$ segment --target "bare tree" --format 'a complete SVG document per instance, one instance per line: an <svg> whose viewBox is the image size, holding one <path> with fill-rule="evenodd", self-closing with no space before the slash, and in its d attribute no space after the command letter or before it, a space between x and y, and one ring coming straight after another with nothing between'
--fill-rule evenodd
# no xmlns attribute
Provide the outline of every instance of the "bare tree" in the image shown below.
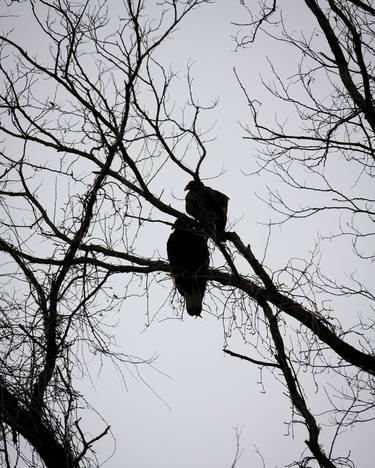
<svg viewBox="0 0 375 468"><path fill-rule="evenodd" d="M300 60L296 69L288 70L288 77L279 72L270 59L270 75L262 80L275 108L280 109L274 119L263 112L260 101L248 91L239 69L234 72L248 105L251 120L244 124L245 138L258 143L258 167L255 172L264 176L270 175L278 180L277 188L269 185L264 201L275 213L270 225L292 223L299 234L298 221L304 223L311 218L320 231L316 245L309 259L291 259L283 269L273 273L268 289L275 285L282 294L295 298L324 323L339 340L359 344L359 348L372 359L374 338L373 331L374 290L370 279L374 257L374 195L372 187L374 172L374 24L375 10L371 1L331 0L323 1L305 0L305 14L314 19L314 31L298 31L296 24L288 25L283 5L276 0L260 2L258 12L247 2L241 2L245 12L242 21L234 23L238 30L234 37L237 48L250 48L259 41L265 40L285 49ZM333 457L334 446L340 433L346 427L374 419L373 372L358 359L356 366L372 375L367 375L346 365L355 363L344 356L342 345L310 328L321 341L342 357L338 362L333 361L325 346L315 342L315 338L301 328L290 350L282 350L285 345L273 338L292 404L305 421L310 439L306 442L319 466L353 466L349 457ZM302 396L300 371L306 364L315 376L322 373L337 374L342 379L321 385L328 397L330 420L325 422L335 428L330 449L324 453L316 444L325 419L314 417L307 408L307 396ZM340 265L339 257L350 257L350 270L343 270L339 280L330 268L320 262L321 258L332 258L332 249L336 255L336 264ZM262 306L273 335L271 312ZM313 462L308 455L299 462L303 467ZM324 228L328 217L333 228ZM348 311L347 317L343 318L343 309ZM306 326L301 316L297 319ZM292 327L287 322L288 334Z"/></svg>
<svg viewBox="0 0 375 468"><path fill-rule="evenodd" d="M169 263L146 250L142 241L160 224L171 225L181 213L173 207L173 199L162 190L165 177L199 178L207 156L207 134L201 123L201 114L215 110L215 104L203 105L195 99L190 69L187 74L186 102L181 111L172 98L175 73L162 64L157 52L185 17L208 0L162 1L154 5L138 0L126 0L121 10L103 0L95 2L42 1L16 6L31 9L33 21L45 40L37 54L11 33L1 35L0 46L2 165L0 196L2 214L0 246L2 251L0 417L2 436L1 462L10 467L19 456L32 466L64 467L97 466L93 444L109 433L109 426L88 441L79 414L84 397L75 389L74 369L85 371L86 356L92 353L127 362L138 362L114 351L110 320L111 312L143 288L150 296L155 291L152 285L168 275ZM353 277L351 285L336 284L308 262L299 268L292 262L281 271L271 272L236 232L227 232L227 242L213 242L226 264L210 268L208 278L214 291L223 296L222 314L229 318L225 352L271 371L284 385L292 405L291 425L302 422L306 426L308 454L295 463L301 467L316 462L320 467L350 466L350 457L335 455L333 448L341 428L372 418L375 363L371 318L363 318L357 325L346 328L322 298L332 295L361 296L370 309L374 295ZM373 219L373 201L366 193L353 196L329 181L329 166L338 158L360 165L358 177L371 177L373 170L374 103L372 93L374 78L371 60L373 8L368 2L330 1L325 12L315 2L306 1L329 45L329 51L315 51L311 42L291 39L279 19L283 40L295 45L309 63L306 71L303 60L297 75L309 101L294 98L280 79L280 88L268 88L274 96L293 103L307 129L300 135L261 122L258 107L237 74L255 124L247 135L265 146L260 155L260 171L270 171L292 188L331 196L332 204L293 208L271 190L269 203L288 219L316 215L328 209L349 213L351 222L336 235L351 236L356 254L365 262L374 259L367 248L372 234L366 230ZM334 374L347 407L340 405L327 388L336 430L332 445L324 447L318 415L310 408L306 375L317 381L329 372ZM237 36L238 46L247 46L278 13L276 2L246 23L255 28L248 36ZM333 89L326 101L315 98L313 84L319 74L328 74ZM248 347L246 356L229 348L231 332L239 331ZM305 167L319 184L310 186L300 181L293 165ZM110 284L114 275L123 275L124 296L114 295ZM30 457L24 449L25 441L32 447ZM358 178L356 190L366 185Z"/></svg>

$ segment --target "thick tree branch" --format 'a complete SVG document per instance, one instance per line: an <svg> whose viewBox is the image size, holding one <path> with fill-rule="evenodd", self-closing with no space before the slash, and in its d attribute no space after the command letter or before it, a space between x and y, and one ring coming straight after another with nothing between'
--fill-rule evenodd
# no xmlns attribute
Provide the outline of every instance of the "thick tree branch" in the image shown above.
<svg viewBox="0 0 375 468"><path fill-rule="evenodd" d="M283 373L288 389L290 398L293 404L300 414L305 420L309 435L309 440L305 441L311 451L318 462L321 468L335 468L335 466L323 451L319 443L319 434L320 430L318 426L315 418L308 408L302 393L299 388L296 376L286 355L284 344L279 328L277 318L273 313L271 308L266 301L259 301L268 321L276 351L276 359Z"/></svg>
<svg viewBox="0 0 375 468"><path fill-rule="evenodd" d="M14 430L22 435L38 453L40 457L44 462L47 468L73 468L76 466L73 455L69 446L64 446L59 442L55 436L55 432L42 419L40 413L31 406L27 408L21 404L20 400L7 389L4 382L0 379L0 415L4 422Z"/></svg>
<svg viewBox="0 0 375 468"><path fill-rule="evenodd" d="M366 99L361 94L352 79L348 63L343 52L338 39L330 24L328 19L315 0L305 0L306 4L315 16L326 37L327 40L335 59L342 82L356 105L364 114L371 127L373 132L375 132L375 112L372 103L368 103Z"/></svg>

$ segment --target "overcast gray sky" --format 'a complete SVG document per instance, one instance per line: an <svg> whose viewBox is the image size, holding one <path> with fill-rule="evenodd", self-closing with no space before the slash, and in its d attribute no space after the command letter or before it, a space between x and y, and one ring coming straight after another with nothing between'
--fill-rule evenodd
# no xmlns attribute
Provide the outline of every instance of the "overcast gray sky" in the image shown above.
<svg viewBox="0 0 375 468"><path fill-rule="evenodd" d="M108 360L103 365L95 358L88 364L93 380L86 379L78 384L89 402L109 423L116 443L109 437L97 443L97 456L102 462L116 450L105 466L113 468L127 467L138 468L230 468L235 450L235 427L241 428L241 447L243 453L236 468L262 468L262 461L256 451L262 453L267 468L282 467L299 457L306 434L303 428L290 435L284 422L290 419L290 405L283 388L268 372L264 371L261 385L259 368L223 355L224 334L222 321L216 318L212 302L206 298L202 319L193 319L185 314L183 320L165 320L162 314L145 330L145 298L128 300L113 320L118 322L115 332L120 349L130 355L145 358L156 356L154 367L139 365L140 379L135 368L129 365L122 378ZM203 101L219 98L218 106L211 114L211 122L217 121L211 135L216 138L208 146L209 157L203 171L204 177L213 177L223 171L222 175L208 184L230 196L229 223L236 223L235 229L250 243L255 253L261 258L267 241L267 229L259 223L267 221L272 213L265 208L258 196L266 193L266 185L273 183L272 178L247 177L240 171L249 172L255 169L254 146L243 139L239 121L245 121L247 116L246 103L232 71L235 66L247 88L263 102L263 108L275 113L274 104L261 88L260 74L268 74L267 56L283 75L288 75L296 61L286 49L273 47L271 40L262 39L250 50L235 52L231 36L236 31L230 21L241 20L242 10L238 1L219 0L192 13L157 54L162 63L180 71L181 89L177 99L185 100L184 76L187 64L191 61L196 94ZM267 265L276 269L285 264L292 257L305 257L314 244L317 228L311 220L295 234L293 223L274 230L266 258ZM360 468L372 468L374 459L373 434L369 428L344 437L341 447L350 447ZM315 22L301 2L284 2L287 6L293 5L286 13L286 19L295 30L312 28ZM157 251L166 259L166 242L171 229L164 225L152 239L145 239L145 250ZM164 183L166 191L178 198L175 205L183 211L184 186L187 178L167 177ZM94 434L103 428L98 417L87 412L84 424ZM32 28L25 18L14 24L23 26L15 33L27 41ZM152 297L152 308L162 301L162 297ZM120 276L113 288L120 290L122 281ZM163 288L172 288L172 281L163 283ZM235 340L230 348L236 350Z"/></svg>

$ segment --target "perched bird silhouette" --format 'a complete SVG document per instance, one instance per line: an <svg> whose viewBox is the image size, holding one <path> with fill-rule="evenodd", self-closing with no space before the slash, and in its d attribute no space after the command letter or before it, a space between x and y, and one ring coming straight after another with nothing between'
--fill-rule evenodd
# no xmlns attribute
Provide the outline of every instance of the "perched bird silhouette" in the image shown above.
<svg viewBox="0 0 375 468"><path fill-rule="evenodd" d="M226 226L228 205L229 198L225 194L206 186L202 182L195 180L189 182L185 188L188 192L185 199L186 203L186 212L200 222L209 236L221 241L224 240L225 226Z"/></svg>
<svg viewBox="0 0 375 468"><path fill-rule="evenodd" d="M194 220L185 216L177 218L173 226L173 230L167 242L167 251L168 257L171 267L171 273L176 287L180 294L184 297L188 314L192 316L201 316L202 304L207 282L206 278L209 264L209 253L207 245L207 239L205 235L199 228L198 223Z"/></svg>

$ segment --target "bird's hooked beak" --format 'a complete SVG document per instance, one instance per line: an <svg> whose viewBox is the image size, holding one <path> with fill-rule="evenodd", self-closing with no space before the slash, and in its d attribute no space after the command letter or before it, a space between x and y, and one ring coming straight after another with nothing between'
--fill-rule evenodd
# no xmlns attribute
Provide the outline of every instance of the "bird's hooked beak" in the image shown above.
<svg viewBox="0 0 375 468"><path fill-rule="evenodd" d="M203 188L203 184L198 180L191 180L186 186L184 190L186 191L187 190L196 189L202 186Z"/></svg>

